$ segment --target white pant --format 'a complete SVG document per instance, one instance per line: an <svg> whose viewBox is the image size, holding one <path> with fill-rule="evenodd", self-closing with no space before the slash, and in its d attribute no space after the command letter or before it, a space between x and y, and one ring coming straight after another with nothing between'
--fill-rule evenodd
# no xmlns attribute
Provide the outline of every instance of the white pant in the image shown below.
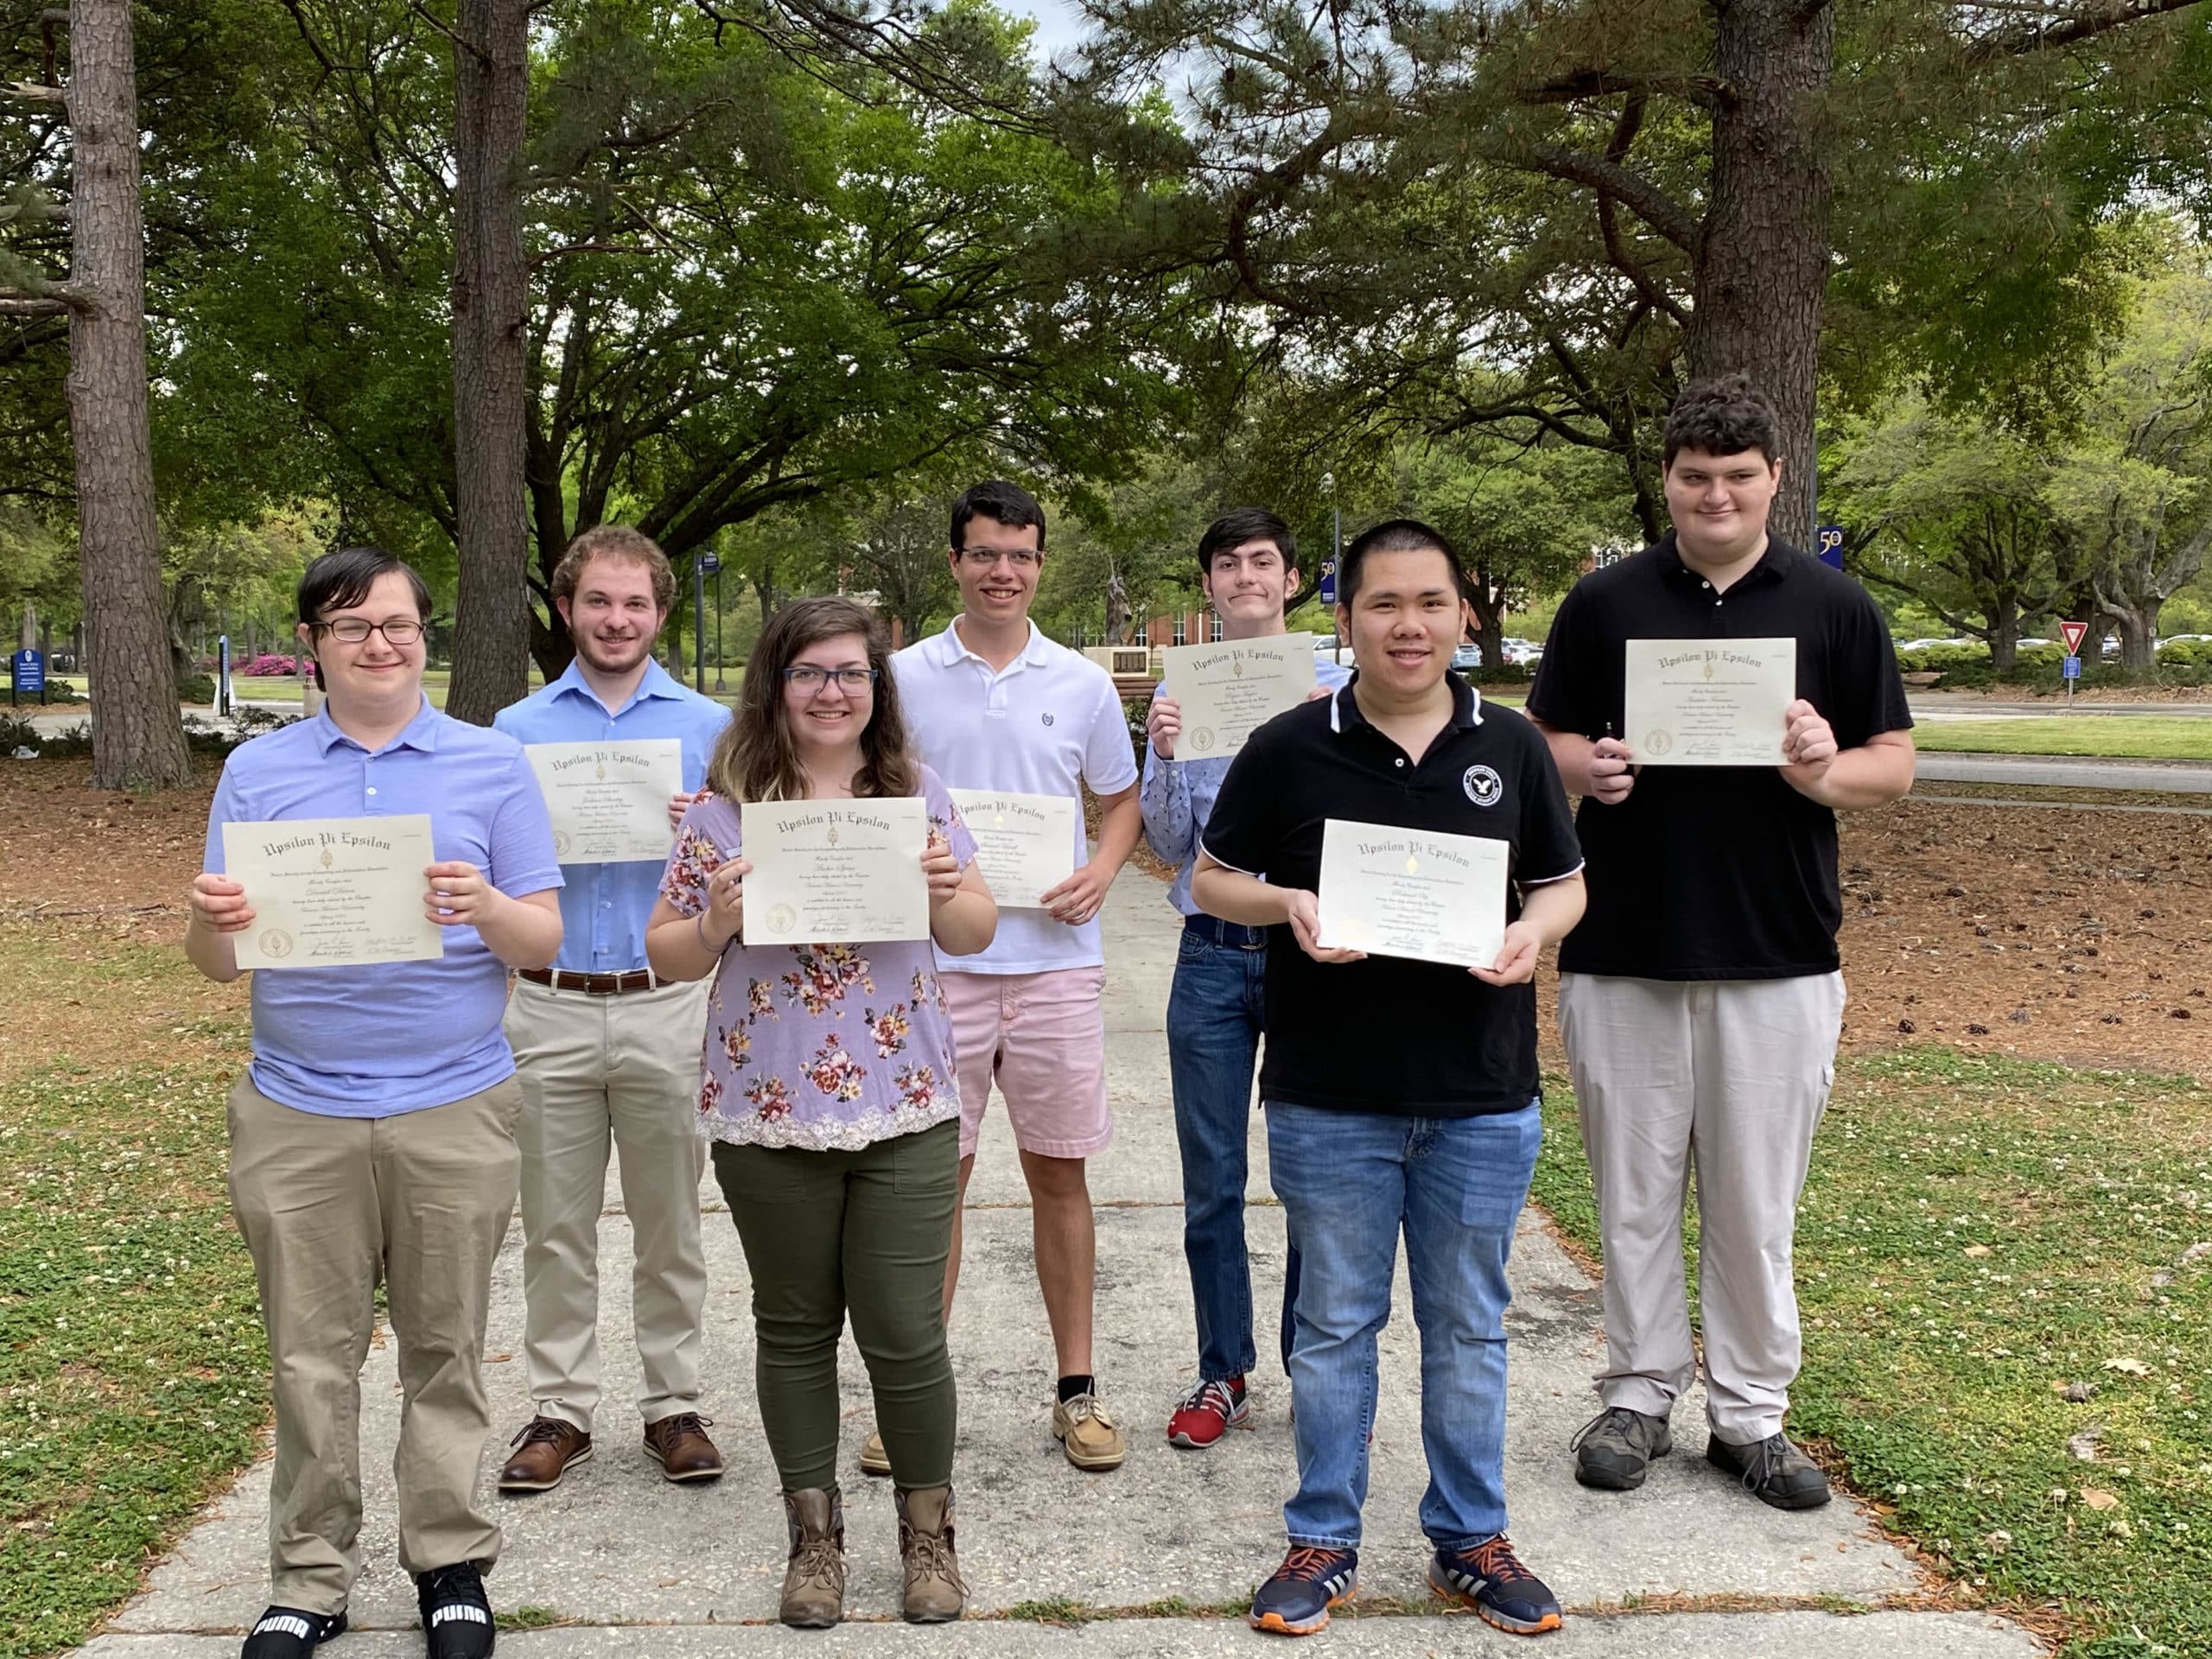
<svg viewBox="0 0 2212 1659"><path fill-rule="evenodd" d="M527 1101L517 1136L522 1154L520 1208L524 1226L525 1357L535 1410L589 1432L601 1396L597 1248L610 1144L619 1149L622 1198L633 1235L632 1307L645 1387L639 1403L646 1423L698 1408L700 1328L706 1285L698 1199L705 1147L696 1130L696 1098L707 1009L707 981L608 996L518 982L504 1021Z"/></svg>
<svg viewBox="0 0 2212 1659"><path fill-rule="evenodd" d="M1837 973L1767 981L1675 982L1562 974L1559 1012L1600 1215L1607 1368L1596 1377L1603 1402L1663 1417L1697 1375L1681 1246L1684 1205L1693 1166L1698 1189L1700 1293L1711 1426L1723 1441L1746 1445L1780 1432L1802 1353L1792 1267L1796 1207L1808 1171L1815 1132L1829 1096L1844 1003L1842 976Z"/></svg>

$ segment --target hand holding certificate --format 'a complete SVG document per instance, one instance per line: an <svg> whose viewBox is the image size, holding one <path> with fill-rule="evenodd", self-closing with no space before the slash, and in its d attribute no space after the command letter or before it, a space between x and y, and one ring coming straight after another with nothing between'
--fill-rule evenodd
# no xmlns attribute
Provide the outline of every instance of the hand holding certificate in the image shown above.
<svg viewBox="0 0 2212 1659"><path fill-rule="evenodd" d="M1319 942L1322 947L1488 969L1498 959L1504 944L1510 846L1504 841L1330 819L1325 822L1319 887Z"/></svg>
<svg viewBox="0 0 2212 1659"><path fill-rule="evenodd" d="M1628 640L1626 645L1625 740L1641 766L1774 766L1784 764L1787 712L1796 699L1796 639L1778 638L1714 640Z"/></svg>
<svg viewBox="0 0 2212 1659"><path fill-rule="evenodd" d="M683 791L681 742L674 738L621 742L566 742L529 744L525 748L545 800L553 828L556 856L563 863L597 863L665 860L671 840L668 804Z"/></svg>
<svg viewBox="0 0 2212 1659"><path fill-rule="evenodd" d="M1077 804L1072 798L954 788L949 791L976 843L977 863L1001 908L1045 908L1042 895L1066 881L1074 872Z"/></svg>
<svg viewBox="0 0 2212 1659"><path fill-rule="evenodd" d="M930 836L925 804L917 797L786 802L746 802L741 806L742 853L750 868L743 887L743 943L747 946L926 939L930 935L929 888L922 859Z"/></svg>
<svg viewBox="0 0 2212 1659"><path fill-rule="evenodd" d="M1303 632L1165 649L1165 695L1179 703L1181 730L1174 757L1179 760L1231 756L1242 748L1252 731L1277 715L1300 703L1312 693L1315 683L1312 634Z"/></svg>
<svg viewBox="0 0 2212 1659"><path fill-rule="evenodd" d="M240 969L353 966L386 962L440 958L444 952L441 925L428 912L431 871L467 868L435 864L429 817L426 814L384 817L224 823L222 828L226 874L243 886L253 923L235 936L235 960Z"/></svg>

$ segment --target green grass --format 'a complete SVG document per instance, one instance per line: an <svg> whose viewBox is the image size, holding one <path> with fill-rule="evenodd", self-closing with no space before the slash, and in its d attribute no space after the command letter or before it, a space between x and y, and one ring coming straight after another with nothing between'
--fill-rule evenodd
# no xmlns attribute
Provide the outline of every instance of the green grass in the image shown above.
<svg viewBox="0 0 2212 1659"><path fill-rule="evenodd" d="M104 1072L67 1062L0 1090L0 1659L25 1659L75 1643L136 1589L143 1569L251 1454L267 1409L267 1362L251 1264L231 1225L223 1191L224 1094L234 1066Z"/></svg>
<svg viewBox="0 0 2212 1659"><path fill-rule="evenodd" d="M1923 752L2107 756L2117 758L2212 761L2212 719L2189 716L2123 715L2071 716L2056 715L2019 719L1923 721L1911 734Z"/></svg>
<svg viewBox="0 0 2212 1659"><path fill-rule="evenodd" d="M2061 1606L2075 1629L2066 1659L2212 1654L2212 1091L2190 1080L2079 1070L1924 1048L1847 1059L1821 1132L1801 1215L1796 1253L1807 1347L1791 1426L1834 1448L1855 1485L1884 1505L1885 1522L1989 1599ZM1535 1194L1571 1236L1595 1251L1595 1217L1570 1093L1552 1090ZM2094 1433L2094 1462L2069 1454L2069 1439ZM2069 1402L2062 1391L2078 1382L2095 1389L2086 1403Z"/></svg>

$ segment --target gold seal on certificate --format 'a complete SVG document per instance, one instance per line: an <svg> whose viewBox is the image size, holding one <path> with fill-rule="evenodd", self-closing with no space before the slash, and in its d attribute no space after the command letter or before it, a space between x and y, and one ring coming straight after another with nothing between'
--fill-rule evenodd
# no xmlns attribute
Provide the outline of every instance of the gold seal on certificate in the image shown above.
<svg viewBox="0 0 2212 1659"><path fill-rule="evenodd" d="M665 860L673 838L668 815L671 799L683 791L681 741L674 739L543 743L524 746L552 821L556 856L563 863L601 863Z"/></svg>
<svg viewBox="0 0 2212 1659"><path fill-rule="evenodd" d="M980 789L952 788L948 791L976 844L976 863L1001 908L1041 908L1041 895L1067 880L1073 874L1079 820L1075 799L1068 797L1001 792Z"/></svg>
<svg viewBox="0 0 2212 1659"><path fill-rule="evenodd" d="M1319 942L1322 946L1467 967L1492 966L1503 945L1510 846L1505 841L1330 819L1325 822L1319 897Z"/></svg>
<svg viewBox="0 0 2212 1659"><path fill-rule="evenodd" d="M362 965L386 962L435 959L444 955L443 929L426 914L427 868L436 861L428 815L232 823L222 825L226 874L243 884L255 925L234 937L234 952L239 968L261 969Z"/></svg>
<svg viewBox="0 0 2212 1659"><path fill-rule="evenodd" d="M1178 702L1185 738L1178 749L1178 760L1231 756L1241 750L1252 730L1306 699L1315 685L1312 634L1302 632L1164 649L1165 695Z"/></svg>
<svg viewBox="0 0 2212 1659"><path fill-rule="evenodd" d="M753 866L743 883L746 946L925 939L930 936L927 880L920 861L930 834L925 805L919 798L882 798L830 801L741 803L741 855Z"/></svg>
<svg viewBox="0 0 2212 1659"><path fill-rule="evenodd" d="M1636 762L1642 765L1761 766L1783 765L1786 709L1796 698L1796 640L1790 638L1705 640L1627 640L1624 736Z"/></svg>

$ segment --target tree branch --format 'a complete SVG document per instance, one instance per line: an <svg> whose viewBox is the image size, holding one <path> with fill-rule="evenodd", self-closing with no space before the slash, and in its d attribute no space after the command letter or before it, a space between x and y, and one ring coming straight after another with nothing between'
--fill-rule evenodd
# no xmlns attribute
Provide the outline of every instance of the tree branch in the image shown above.
<svg viewBox="0 0 2212 1659"><path fill-rule="evenodd" d="M2103 0L2064 16L2024 22L2014 28L1993 33L1974 42L1967 55L1970 64L2005 56L2018 56L2075 44L2128 24L2190 10L2204 0Z"/></svg>
<svg viewBox="0 0 2212 1659"><path fill-rule="evenodd" d="M67 92L63 87L27 81L16 81L0 88L0 92L22 101L67 107Z"/></svg>
<svg viewBox="0 0 2212 1659"><path fill-rule="evenodd" d="M1506 159L1538 172L1614 195L1660 235L1694 256L1701 226L1688 211L1662 189L1624 167L1596 156L1550 145L1535 145Z"/></svg>
<svg viewBox="0 0 2212 1659"><path fill-rule="evenodd" d="M54 298L26 298L0 297L0 317L51 317L68 315L72 308L66 302Z"/></svg>
<svg viewBox="0 0 2212 1659"><path fill-rule="evenodd" d="M1571 71L1543 83L1516 88L1509 94L1515 102L1528 105L1566 104L1626 92L1638 97L1657 94L1679 95L1714 111L1734 107L1740 100L1732 85L1720 77L1707 74L1660 75L1618 74L1601 67L1591 67Z"/></svg>

